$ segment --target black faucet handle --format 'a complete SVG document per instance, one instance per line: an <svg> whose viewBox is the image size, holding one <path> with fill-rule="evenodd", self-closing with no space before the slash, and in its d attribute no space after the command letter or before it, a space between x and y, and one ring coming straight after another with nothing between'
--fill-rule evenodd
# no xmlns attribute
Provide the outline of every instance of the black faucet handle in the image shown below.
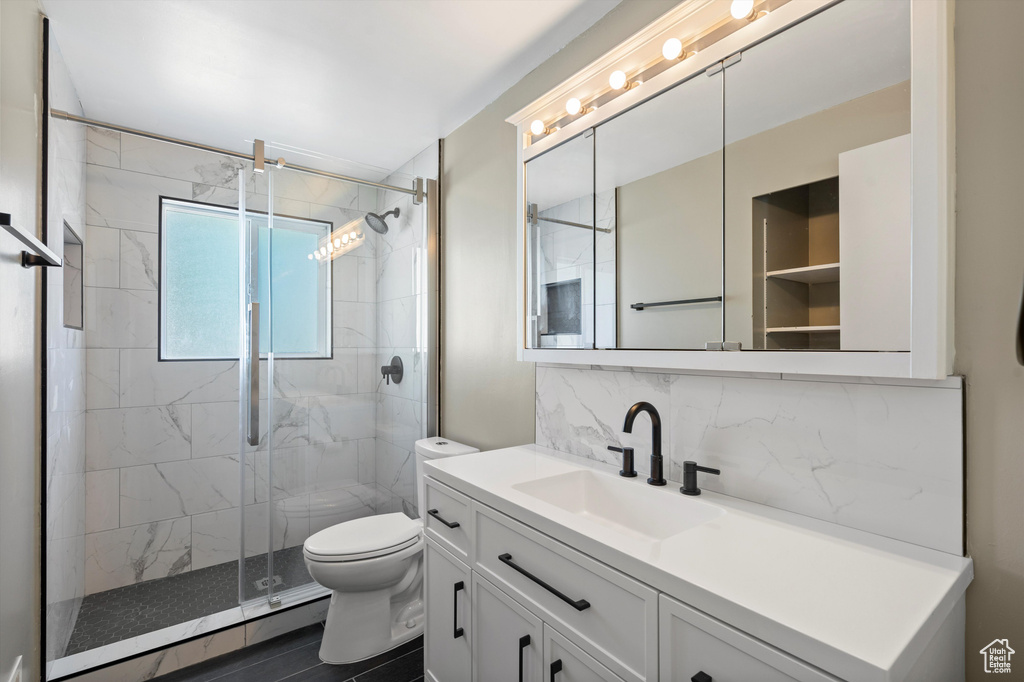
<svg viewBox="0 0 1024 682"><path fill-rule="evenodd" d="M623 453L623 464L621 469L619 475L623 477L637 477L634 465L634 447L620 447L609 445L607 450Z"/></svg>
<svg viewBox="0 0 1024 682"><path fill-rule="evenodd" d="M721 471L718 469L697 465L695 461L683 461L683 485L679 491L686 495L695 496L701 494L701 490L697 485L697 473L702 472L716 475L720 475Z"/></svg>

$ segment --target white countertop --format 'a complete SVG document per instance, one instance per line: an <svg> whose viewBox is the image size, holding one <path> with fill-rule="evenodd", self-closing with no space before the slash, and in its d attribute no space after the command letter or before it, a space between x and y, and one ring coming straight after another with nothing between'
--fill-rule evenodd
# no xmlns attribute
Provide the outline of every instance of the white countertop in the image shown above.
<svg viewBox="0 0 1024 682"><path fill-rule="evenodd" d="M974 577L972 560L707 491L696 500L720 507L726 513L660 543L611 532L604 526L512 488L516 484L585 468L608 472L609 466L533 445L528 445L426 462L425 474L700 610L843 679L893 681L902 680ZM647 486L644 478L615 478L627 485L643 485L651 495L681 496L678 483L660 487Z"/></svg>

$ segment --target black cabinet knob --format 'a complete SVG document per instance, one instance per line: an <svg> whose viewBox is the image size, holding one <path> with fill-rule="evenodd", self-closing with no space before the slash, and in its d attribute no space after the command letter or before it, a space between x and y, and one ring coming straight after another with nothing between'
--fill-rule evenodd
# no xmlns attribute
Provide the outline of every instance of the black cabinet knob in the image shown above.
<svg viewBox="0 0 1024 682"><path fill-rule="evenodd" d="M691 677L691 682L713 682L712 677L703 671L700 671Z"/></svg>

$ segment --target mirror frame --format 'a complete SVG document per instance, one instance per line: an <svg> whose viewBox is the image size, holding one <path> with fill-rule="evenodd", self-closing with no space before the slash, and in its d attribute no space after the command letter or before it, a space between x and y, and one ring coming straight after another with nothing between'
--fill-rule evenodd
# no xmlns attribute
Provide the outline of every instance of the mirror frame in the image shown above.
<svg viewBox="0 0 1024 682"><path fill-rule="evenodd" d="M703 371L928 379L945 379L952 371L954 282L953 267L955 175L953 59L954 0L903 0L911 3L912 256L911 348L909 352L833 351L757 351L533 349L526 346L525 220L524 163L724 60L843 0L810 0L790 1L689 58L683 60L534 142L529 127L533 119L556 120L563 115L563 102L581 93L606 91L608 73L629 64L650 64L660 59L661 43L669 36L698 35L729 14L730 0L687 0L506 120L517 127L519 143L517 153L518 360L541 363Z"/></svg>

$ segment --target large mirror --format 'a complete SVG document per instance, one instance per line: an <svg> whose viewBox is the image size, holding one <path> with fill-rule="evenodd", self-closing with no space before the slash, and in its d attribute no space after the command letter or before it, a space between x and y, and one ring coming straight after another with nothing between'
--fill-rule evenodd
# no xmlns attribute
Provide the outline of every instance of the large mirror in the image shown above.
<svg viewBox="0 0 1024 682"><path fill-rule="evenodd" d="M593 132L574 139L526 163L527 241L527 343L530 348L594 348L594 278L595 248L594 231Z"/></svg>
<svg viewBox="0 0 1024 682"><path fill-rule="evenodd" d="M909 0L845 0L743 51L740 56L698 74L526 163L528 348L704 349L709 342L740 342L743 350L832 350L909 351L911 323L910 4Z"/></svg>
<svg viewBox="0 0 1024 682"><path fill-rule="evenodd" d="M615 304L598 308L598 348L704 349L706 343L723 340L722 278L722 187L723 157L722 72L711 76L700 74L595 129L595 182L599 218L609 232L598 233L597 289L602 299Z"/></svg>
<svg viewBox="0 0 1024 682"><path fill-rule="evenodd" d="M910 3L902 0L847 0L743 52L741 61L724 70L725 112L726 339L741 342L744 349L794 350L910 350Z"/></svg>

